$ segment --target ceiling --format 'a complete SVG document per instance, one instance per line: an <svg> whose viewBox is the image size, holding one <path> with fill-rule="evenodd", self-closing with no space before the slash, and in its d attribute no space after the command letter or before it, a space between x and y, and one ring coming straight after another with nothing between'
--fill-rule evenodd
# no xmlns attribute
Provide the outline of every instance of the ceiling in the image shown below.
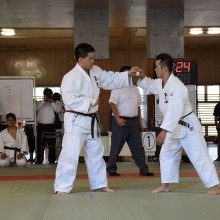
<svg viewBox="0 0 220 220"><path fill-rule="evenodd" d="M13 48L17 50L34 49L44 49L55 48L65 49L73 47L74 43L74 9L101 9L106 8L106 4L108 5L109 15L109 34L110 50L128 50L132 49L137 50L146 48L148 32L148 17L146 12L151 8L173 9L180 8L184 9L184 37L185 47L192 48L198 48L203 47L205 48L220 47L220 35L215 35L209 36L205 34L201 36L190 36L188 33L190 27L202 27L206 28L210 26L215 26L220 27L220 0L130 0L55 0L1 0L0 5L0 27L15 28L17 34L12 37L5 37L0 34L0 50L7 50Z"/></svg>

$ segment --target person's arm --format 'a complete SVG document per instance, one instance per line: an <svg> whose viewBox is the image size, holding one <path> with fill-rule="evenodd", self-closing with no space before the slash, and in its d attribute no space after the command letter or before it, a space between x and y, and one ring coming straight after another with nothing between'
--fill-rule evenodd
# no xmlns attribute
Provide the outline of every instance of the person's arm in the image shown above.
<svg viewBox="0 0 220 220"><path fill-rule="evenodd" d="M214 118L215 122L215 126L219 125L218 124L218 117L216 115Z"/></svg>
<svg viewBox="0 0 220 220"><path fill-rule="evenodd" d="M138 106L138 115L139 123L139 127L141 131L145 131L144 130L142 123L141 110L140 106Z"/></svg>
<svg viewBox="0 0 220 220"><path fill-rule="evenodd" d="M51 105L54 110L56 113L60 113L62 109L61 103L58 101L54 102L51 102Z"/></svg>
<svg viewBox="0 0 220 220"><path fill-rule="evenodd" d="M158 146L162 146L162 144L163 144L166 137L167 131L163 129L162 129L160 133L158 134L156 138L156 142Z"/></svg>
<svg viewBox="0 0 220 220"><path fill-rule="evenodd" d="M3 160L7 158L7 156L4 149L4 144L5 146L3 139L3 134L1 131L0 136L0 158Z"/></svg>
<svg viewBox="0 0 220 220"><path fill-rule="evenodd" d="M131 70L122 72L118 72L108 71L103 70L99 67L94 65L92 71L91 69L90 74L94 75L97 81L96 82L100 88L107 90L112 90L127 87L133 84L132 81L132 77L129 76L135 76L136 74L136 72L141 71L141 69L137 67L132 67Z"/></svg>
<svg viewBox="0 0 220 220"><path fill-rule="evenodd" d="M126 125L125 120L121 118L120 117L118 113L118 111L117 107L114 103L110 103L111 109L117 122L120 127L122 127Z"/></svg>
<svg viewBox="0 0 220 220"><path fill-rule="evenodd" d="M19 133L20 137L19 141L18 141L20 146L18 147L21 147L21 151L17 154L17 159L19 160L24 158L24 154L25 155L29 152L29 148L27 140L27 137L24 131L20 129L18 129L17 132Z"/></svg>
<svg viewBox="0 0 220 220"><path fill-rule="evenodd" d="M43 101L41 101L37 102L36 109L36 111L40 111L39 110L45 103L44 99Z"/></svg>
<svg viewBox="0 0 220 220"><path fill-rule="evenodd" d="M141 69L138 67L132 67L128 72L128 76L139 76L141 74L141 77L144 77L142 75L144 75L143 69Z"/></svg>
<svg viewBox="0 0 220 220"><path fill-rule="evenodd" d="M20 139L21 141L19 144L21 148L21 153L26 154L29 152L29 148L27 138L27 136L23 130L19 129L18 131L21 137Z"/></svg>
<svg viewBox="0 0 220 220"><path fill-rule="evenodd" d="M216 115L214 119L215 121L215 125L217 129L220 129L220 124L218 122L218 117Z"/></svg>

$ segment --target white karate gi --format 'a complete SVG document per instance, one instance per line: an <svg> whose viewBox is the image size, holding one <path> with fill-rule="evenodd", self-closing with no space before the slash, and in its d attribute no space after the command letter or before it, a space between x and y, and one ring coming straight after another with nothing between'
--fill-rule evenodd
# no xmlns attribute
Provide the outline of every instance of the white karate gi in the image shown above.
<svg viewBox="0 0 220 220"><path fill-rule="evenodd" d="M9 164L14 162L14 150L4 149L4 146L11 147L15 147L21 149L20 153L27 154L29 151L28 143L27 141L27 137L24 131L20 129L18 129L17 128L16 139L15 139L11 136L6 127L0 134L0 152L5 153L9 157L4 160L0 159L0 166L7 166L11 165ZM17 166L24 166L28 163L24 155L23 159L18 160L17 158L16 161ZM18 151L17 154L19 153Z"/></svg>
<svg viewBox="0 0 220 220"><path fill-rule="evenodd" d="M172 74L171 74L163 89L161 79L157 79L153 80L147 77L140 81L138 81L138 86L144 89L145 94L157 94L159 97L159 108L164 117L163 121L160 127L161 128L168 131L160 152L160 158L161 180L162 183L179 183L179 168L182 151L182 147L184 149L206 188L210 188L220 183L219 182L216 170L208 152L206 143L202 133L201 125L196 115L192 112L192 108L189 100L187 87L176 77ZM183 126L178 123L180 119L190 125L190 128Z"/></svg>
<svg viewBox="0 0 220 220"><path fill-rule="evenodd" d="M80 152L83 147L84 150L84 157L87 168L90 186L91 190L107 187L106 167L103 158L104 152L104 148L100 137L97 136L97 124L95 121L94 130L94 138L91 137L91 117L81 115L75 113L65 112L64 119L64 131L65 131L62 144L62 150L58 162L56 173L56 177L53 190L63 192L70 192L73 186L73 183L76 177L76 173L77 169ZM79 64L75 64L77 65L68 73L63 78L61 86L62 97L66 110L72 110L86 114L91 113L95 113L98 109L98 105L94 105L99 97L100 88L109 89L114 89L129 86L129 80L127 72L119 73L107 72L94 65L90 72L90 76L83 70Z"/></svg>

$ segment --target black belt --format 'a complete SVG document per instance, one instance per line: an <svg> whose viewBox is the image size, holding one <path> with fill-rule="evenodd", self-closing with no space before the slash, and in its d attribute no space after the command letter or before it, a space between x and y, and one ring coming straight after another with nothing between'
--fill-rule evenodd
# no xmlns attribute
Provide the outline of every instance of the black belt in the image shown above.
<svg viewBox="0 0 220 220"><path fill-rule="evenodd" d="M184 126L188 128L190 128L190 127L189 123L185 122L181 120L179 120L178 124L179 122L179 124Z"/></svg>
<svg viewBox="0 0 220 220"><path fill-rule="evenodd" d="M99 129L99 118L97 113L89 113L87 114L79 112L72 110L66 110L66 112L74 113L77 114L85 116L90 117L92 118L91 125L91 135L93 139L94 137L94 129L95 119L97 122L97 134L98 138L100 136Z"/></svg>
<svg viewBox="0 0 220 220"><path fill-rule="evenodd" d="M189 113L182 117L181 118L178 123L183 126L188 127L186 128L190 128L190 124L181 120L181 119L186 117L192 113L191 111L190 113Z"/></svg>
<svg viewBox="0 0 220 220"><path fill-rule="evenodd" d="M138 118L137 116L131 117L123 116L121 116L119 117L125 120L130 120L130 121L134 120Z"/></svg>
<svg viewBox="0 0 220 220"><path fill-rule="evenodd" d="M191 112L187 114L182 117L181 118L181 119L186 117L192 113L194 111L191 111Z"/></svg>
<svg viewBox="0 0 220 220"><path fill-rule="evenodd" d="M16 166L16 156L17 156L16 152L20 152L21 150L21 149L16 147L12 147L4 146L4 149L10 150L14 150L14 163Z"/></svg>

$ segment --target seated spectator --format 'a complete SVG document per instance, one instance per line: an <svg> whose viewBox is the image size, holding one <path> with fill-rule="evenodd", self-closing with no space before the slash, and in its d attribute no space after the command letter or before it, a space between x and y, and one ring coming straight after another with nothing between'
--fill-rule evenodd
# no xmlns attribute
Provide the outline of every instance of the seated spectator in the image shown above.
<svg viewBox="0 0 220 220"><path fill-rule="evenodd" d="M6 116L7 128L3 130L0 134L0 165L1 167L8 166L26 166L27 162L25 155L26 154L27 154L29 150L27 141L27 137L25 133L22 129L18 129L16 125L16 118L15 114L9 112Z"/></svg>

